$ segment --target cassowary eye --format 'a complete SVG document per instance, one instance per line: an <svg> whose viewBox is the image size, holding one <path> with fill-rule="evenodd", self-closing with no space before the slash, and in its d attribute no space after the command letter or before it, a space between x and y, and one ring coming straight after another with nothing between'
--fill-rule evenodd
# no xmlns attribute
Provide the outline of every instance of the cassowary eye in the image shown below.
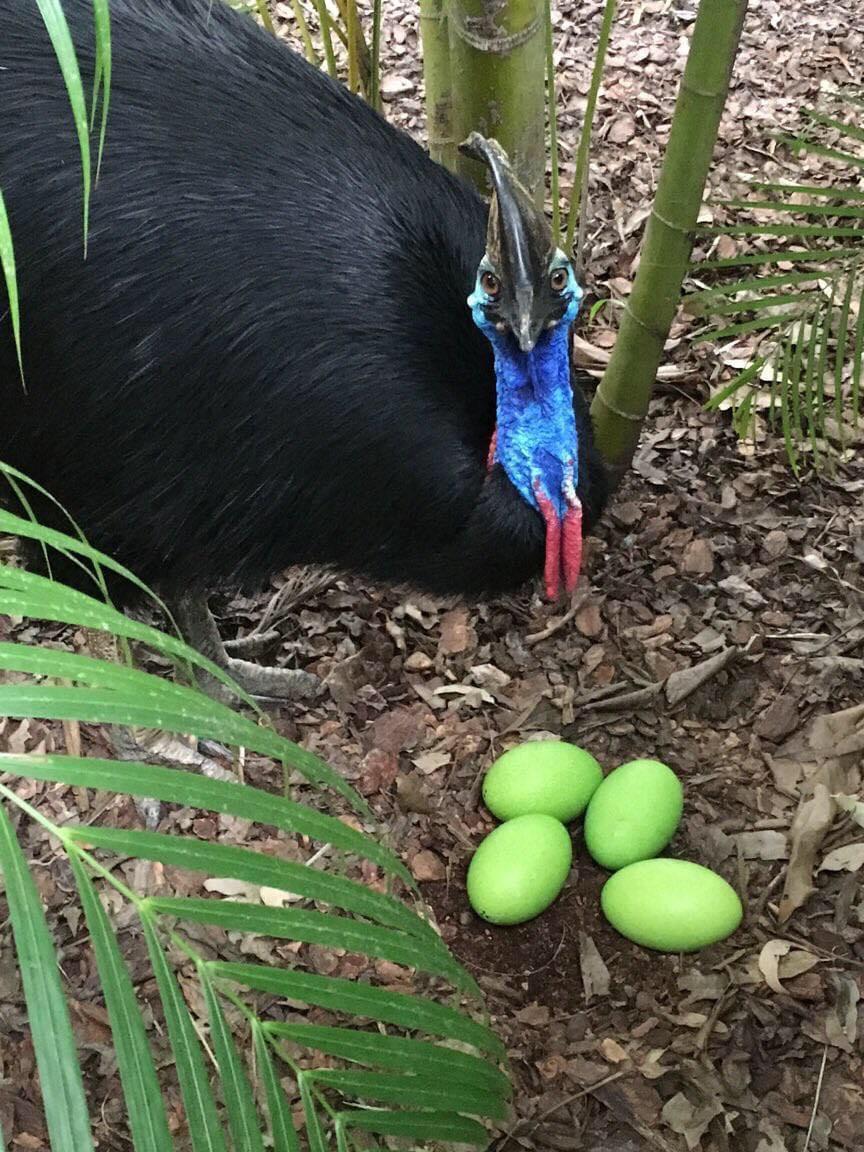
<svg viewBox="0 0 864 1152"><path fill-rule="evenodd" d="M558 268L551 272L549 280L550 286L553 292L561 294L567 286L568 282L568 274L566 269L562 268Z"/></svg>
<svg viewBox="0 0 864 1152"><path fill-rule="evenodd" d="M500 283L497 277L492 273L487 271L482 273L481 280L481 287L488 297L495 299L500 295Z"/></svg>

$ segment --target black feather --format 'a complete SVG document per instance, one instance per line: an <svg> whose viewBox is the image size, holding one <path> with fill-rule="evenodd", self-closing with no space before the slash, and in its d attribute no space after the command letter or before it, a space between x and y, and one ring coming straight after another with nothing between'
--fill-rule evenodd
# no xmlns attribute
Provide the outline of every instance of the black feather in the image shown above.
<svg viewBox="0 0 864 1152"><path fill-rule="evenodd" d="M466 302L484 246L486 210L479 197L363 103L219 0L111 0L114 65L106 154L92 204L88 258L83 260L80 158L65 86L34 2L0 0L0 183L6 199L18 262L26 394L21 390L8 316L0 314L0 456L48 488L78 520L91 541L167 592L257 583L292 563L323 563L437 591L490 592L517 586L542 570L544 526L499 469L487 479L485 460L496 412L491 348L472 322ZM585 481L581 493L589 524L598 516L606 493L583 399L576 389ZM94 55L91 0L64 0L87 91L92 84Z"/></svg>

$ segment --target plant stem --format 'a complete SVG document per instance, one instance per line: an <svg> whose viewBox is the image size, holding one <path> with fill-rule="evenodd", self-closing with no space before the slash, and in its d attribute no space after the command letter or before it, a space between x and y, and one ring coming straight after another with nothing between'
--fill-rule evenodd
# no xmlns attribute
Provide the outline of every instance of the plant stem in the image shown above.
<svg viewBox="0 0 864 1152"><path fill-rule="evenodd" d="M546 0L460 0L449 0L448 19L451 76L454 82L453 117L456 139L462 141L474 130L496 139L505 149L519 178L541 208L545 198L545 54L544 16ZM482 164L459 154L456 169L485 193L488 187L488 171Z"/></svg>
<svg viewBox="0 0 864 1152"><path fill-rule="evenodd" d="M593 124L616 8L616 0L606 0L599 38L593 64L592 74L578 149L576 166L569 209L565 250L568 254L572 253L576 220L580 215L580 211L583 201L583 188L587 187L588 168ZM580 252L578 256L580 265L584 254Z"/></svg>
<svg viewBox="0 0 864 1152"><path fill-rule="evenodd" d="M633 458L668 334L679 304L682 285L689 265L692 241L747 8L747 0L701 0L654 202L643 240L640 263L612 354L591 406L599 446L609 465L612 484L617 484Z"/></svg>
<svg viewBox="0 0 864 1152"><path fill-rule="evenodd" d="M554 37L552 23L552 0L546 0L545 10L547 114L548 114L551 174L552 230L555 245L560 245L559 158L557 132L557 98L554 67Z"/></svg>
<svg viewBox="0 0 864 1152"><path fill-rule="evenodd" d="M454 134L453 115L453 95L451 82L450 51L446 0L420 0L420 24L424 72L428 143L431 157L453 172L457 166L457 141Z"/></svg>

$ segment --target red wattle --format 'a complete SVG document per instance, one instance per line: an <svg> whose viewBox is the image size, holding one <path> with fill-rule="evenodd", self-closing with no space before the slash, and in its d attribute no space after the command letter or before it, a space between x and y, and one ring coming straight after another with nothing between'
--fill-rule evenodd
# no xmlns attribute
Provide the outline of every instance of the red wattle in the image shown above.
<svg viewBox="0 0 864 1152"><path fill-rule="evenodd" d="M582 546L582 509L580 501L576 498L575 504L568 509L564 518L562 533L561 555L564 578L564 587L567 594L572 593L577 584L581 568Z"/></svg>
<svg viewBox="0 0 864 1152"><path fill-rule="evenodd" d="M552 602L558 599L561 581L561 562L562 524L553 504L540 486L539 481L535 481L534 487L537 503L546 524L546 541L544 575L546 598Z"/></svg>

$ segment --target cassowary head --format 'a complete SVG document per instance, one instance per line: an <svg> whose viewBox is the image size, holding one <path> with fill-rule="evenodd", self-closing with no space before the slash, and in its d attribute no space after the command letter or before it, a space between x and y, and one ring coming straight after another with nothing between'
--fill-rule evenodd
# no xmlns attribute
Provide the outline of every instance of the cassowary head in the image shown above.
<svg viewBox="0 0 864 1152"><path fill-rule="evenodd" d="M488 164L493 187L487 228L486 251L478 269L474 290L467 300L475 323L491 342L494 351L497 395L497 426L490 452L490 466L499 463L524 499L542 515L546 525L545 585L548 598L556 599L562 586L569 593L576 585L580 568L582 535L579 484L579 438L574 410L569 361L569 331L583 297L568 258L554 243L548 222L516 177L501 146L474 132L460 148L467 154Z"/></svg>

